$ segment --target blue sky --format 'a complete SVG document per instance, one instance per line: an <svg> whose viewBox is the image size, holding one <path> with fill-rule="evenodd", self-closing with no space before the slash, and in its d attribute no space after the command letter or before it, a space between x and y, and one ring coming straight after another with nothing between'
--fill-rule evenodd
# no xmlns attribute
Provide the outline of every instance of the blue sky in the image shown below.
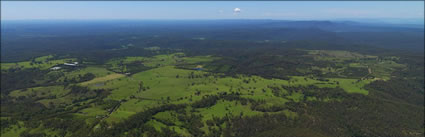
<svg viewBox="0 0 425 137"><path fill-rule="evenodd" d="M294 1L270 1L266 2L256 1L234 1L230 2L220 1L171 1L156 2L148 1L126 1L122 2L114 1L88 1L90 2L77 1L73 2L69 1L20 1L16 2L8 1L7 2L1 1L1 20L8 20L35 19L272 19L295 20L324 20L347 19L407 19L424 19L424 1L393 2L389 1L343 1L339 2L335 1L298 2ZM240 8L242 12L235 14L233 8Z"/></svg>

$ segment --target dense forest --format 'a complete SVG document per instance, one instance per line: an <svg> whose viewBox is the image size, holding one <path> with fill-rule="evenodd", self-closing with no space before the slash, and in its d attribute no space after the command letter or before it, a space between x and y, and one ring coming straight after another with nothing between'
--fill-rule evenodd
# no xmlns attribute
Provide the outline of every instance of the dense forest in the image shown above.
<svg viewBox="0 0 425 137"><path fill-rule="evenodd" d="M8 137L153 137L172 136L195 137L201 136L210 137L312 137L417 137L424 136L425 127L424 116L424 29L399 26L380 26L351 22L311 21L247 20L188 21L152 21L74 21L68 22L56 21L46 22L40 21L26 22L12 21L1 24L1 136Z"/></svg>

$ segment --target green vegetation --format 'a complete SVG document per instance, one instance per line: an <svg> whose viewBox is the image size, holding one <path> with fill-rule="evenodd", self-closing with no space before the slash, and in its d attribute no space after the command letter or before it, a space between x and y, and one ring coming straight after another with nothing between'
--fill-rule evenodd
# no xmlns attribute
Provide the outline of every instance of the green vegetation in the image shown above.
<svg viewBox="0 0 425 137"><path fill-rule="evenodd" d="M400 59L393 56L387 57L368 55L346 51L310 50L306 52L298 50L294 58L304 58L305 62L297 67L280 55L258 55L258 59L270 57L270 63L275 61L287 64L274 67L263 66L257 59L245 59L251 62L238 61L232 62L232 59L208 55L204 56L188 56L181 52L151 56L133 56L119 57L107 60L105 64L99 64L88 62L75 67L58 70L45 70L57 63L63 63L67 60L50 60L52 56L36 58L35 61L45 62L45 64L24 66L30 61L17 63L24 71L33 68L44 69L44 76L37 86L31 86L23 88L15 88L6 94L2 92L2 98L7 99L5 112L2 116L13 117L22 120L31 116L32 120L26 120L31 124L19 122L6 122L5 132L1 136L17 136L34 135L53 136L57 135L70 136L153 136L158 135L203 136L245 136L250 135L267 136L273 134L280 134L284 131L289 134L297 135L304 132L310 132L306 135L338 136L330 131L317 128L310 129L298 121L307 121L314 125L316 120L323 117L324 113L342 113L348 109L357 110L361 113L368 112L354 105L339 111L329 107L329 112L325 109L319 110L311 107L315 106L323 108L332 104L339 108L348 103L361 101L370 102L371 98L379 98L383 90L375 91L376 87L397 77L394 73L406 68L407 64L401 64ZM416 126L409 129L409 134L422 134L423 130ZM262 120L270 122L277 129L269 132ZM33 105L28 114L24 114L18 110L27 107ZM370 133L366 131L350 131L344 128L344 132L357 132L349 135ZM257 133L247 132L254 126L260 126ZM352 120L352 126L358 126L362 124ZM7 68L11 68L11 63L1 63ZM148 48L153 52L161 48ZM365 130L361 126L354 130ZM327 121L318 120L321 125ZM265 69L264 72L253 68ZM75 120L68 126L69 120ZM23 102L29 104L20 104L16 102ZM370 105L364 108L372 109ZM418 107L415 111L423 109ZM407 110L409 114L414 112ZM294 129L295 124L299 127ZM402 133L397 135L406 135Z"/></svg>
<svg viewBox="0 0 425 137"><path fill-rule="evenodd" d="M86 85L98 83L103 82L110 80L116 79L122 77L126 76L122 74L112 74L102 77L95 78L89 81L87 81L80 84L84 86L85 85Z"/></svg>
<svg viewBox="0 0 425 137"><path fill-rule="evenodd" d="M3 70L14 69L24 69L33 68L44 69L48 69L56 65L64 64L65 63L70 62L74 62L75 60L74 58L64 59L58 59L52 60L53 56L51 55L47 56L44 56L36 58L31 59L33 60L20 62L12 63L2 63L1 66L2 72Z"/></svg>

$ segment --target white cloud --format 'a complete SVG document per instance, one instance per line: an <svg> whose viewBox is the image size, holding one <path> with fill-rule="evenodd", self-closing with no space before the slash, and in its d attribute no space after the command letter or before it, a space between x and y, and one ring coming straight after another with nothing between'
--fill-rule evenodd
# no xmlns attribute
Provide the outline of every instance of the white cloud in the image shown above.
<svg viewBox="0 0 425 137"><path fill-rule="evenodd" d="M234 12L237 13L241 12L241 9L240 8L236 8L235 7Z"/></svg>

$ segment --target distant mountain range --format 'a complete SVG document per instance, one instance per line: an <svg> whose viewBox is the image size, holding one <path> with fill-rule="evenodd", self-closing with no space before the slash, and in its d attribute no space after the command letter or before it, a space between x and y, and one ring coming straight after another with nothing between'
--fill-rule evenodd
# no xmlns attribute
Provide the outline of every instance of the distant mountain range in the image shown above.
<svg viewBox="0 0 425 137"><path fill-rule="evenodd" d="M300 21L278 20L251 20L246 19L242 20L53 20L49 21L45 20L21 21L2 21L1 27L2 41L2 48L7 47L16 47L23 46L22 41L31 38L40 38L47 39L50 37L62 38L88 36L102 36L123 39L128 36L129 37L136 36L140 38L158 37L174 37L191 39L196 38L202 38L210 40L230 40L253 41L265 41L274 42L308 40L313 41L324 41L333 43L367 45L385 48L415 51L423 51L424 47L424 30L423 26L413 24L363 23L352 21ZM36 46L38 40L30 41ZM97 42L90 41L91 45Z"/></svg>

